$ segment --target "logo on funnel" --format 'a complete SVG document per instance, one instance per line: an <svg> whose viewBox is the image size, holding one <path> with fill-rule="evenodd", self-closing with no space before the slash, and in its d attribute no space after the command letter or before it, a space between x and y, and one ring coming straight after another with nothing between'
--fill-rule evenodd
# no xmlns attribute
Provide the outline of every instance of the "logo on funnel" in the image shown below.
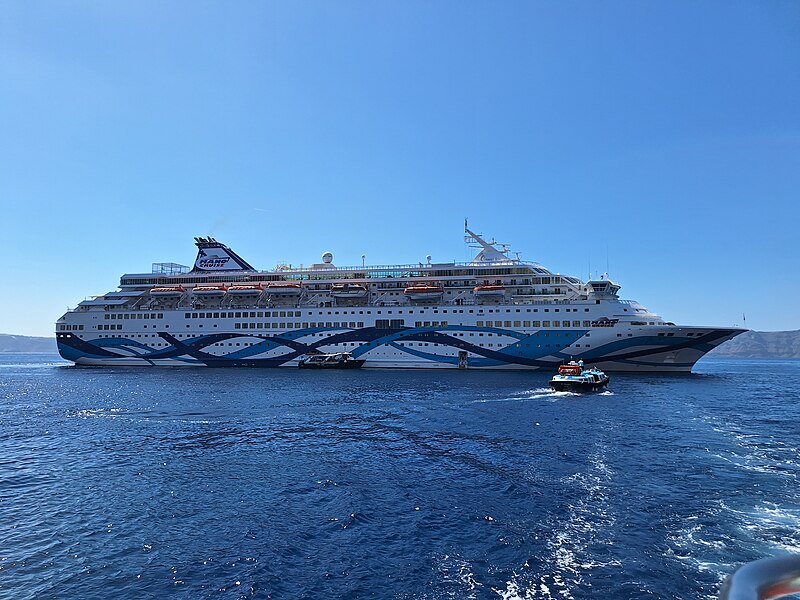
<svg viewBox="0 0 800 600"><path fill-rule="evenodd" d="M196 263L198 268L205 269L213 269L224 268L229 261L231 257L214 256L209 257L201 258Z"/></svg>

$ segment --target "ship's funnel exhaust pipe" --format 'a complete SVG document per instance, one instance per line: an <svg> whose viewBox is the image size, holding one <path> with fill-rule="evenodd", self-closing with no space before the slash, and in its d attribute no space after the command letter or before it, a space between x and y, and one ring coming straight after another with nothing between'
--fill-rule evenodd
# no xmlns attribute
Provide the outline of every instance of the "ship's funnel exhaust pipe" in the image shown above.
<svg viewBox="0 0 800 600"><path fill-rule="evenodd" d="M195 242L198 248L198 252L192 272L227 271L256 271L253 267L232 250L223 244L210 237L206 238L196 237Z"/></svg>

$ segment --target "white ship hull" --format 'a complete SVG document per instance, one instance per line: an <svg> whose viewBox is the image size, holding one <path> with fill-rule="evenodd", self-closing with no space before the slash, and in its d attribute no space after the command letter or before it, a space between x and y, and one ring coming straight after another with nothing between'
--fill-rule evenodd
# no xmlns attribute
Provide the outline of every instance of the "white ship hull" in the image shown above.
<svg viewBox="0 0 800 600"><path fill-rule="evenodd" d="M377 317L386 315L386 309L313 310L297 311L291 323L287 317L249 316L250 312L265 315L271 311L229 311L233 319L218 317L229 312L193 311L175 310L158 313L163 317L149 323L136 318L116 318L120 330L98 336L58 333L57 339L62 356L80 365L157 366L266 367L296 366L298 358L310 351L333 352L346 351L365 361L364 368L409 368L553 370L566 359L580 359L605 371L645 372L650 371L689 372L696 361L713 348L745 330L733 328L684 327L664 325L538 328L524 311L533 309L516 305L498 305L494 307L472 307L466 315L445 306L393 310L392 317L411 310L416 321L392 328L376 327ZM514 321L486 321L489 309L494 317L507 311L529 326L513 327ZM438 315L449 317L447 323L424 321ZM348 318L347 322L309 321L313 319ZM349 318L371 319L352 323ZM86 332L93 316L87 315ZM358 312L382 313L361 316Z"/></svg>

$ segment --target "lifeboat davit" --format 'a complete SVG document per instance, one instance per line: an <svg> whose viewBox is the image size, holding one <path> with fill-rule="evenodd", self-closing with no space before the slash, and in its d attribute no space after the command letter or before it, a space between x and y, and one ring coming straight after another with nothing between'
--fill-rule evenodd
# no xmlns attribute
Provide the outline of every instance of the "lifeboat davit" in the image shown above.
<svg viewBox="0 0 800 600"><path fill-rule="evenodd" d="M177 298L183 295L186 290L181 286L164 286L162 287L153 287L150 291L150 296L160 298Z"/></svg>
<svg viewBox="0 0 800 600"><path fill-rule="evenodd" d="M227 288L227 293L231 295L243 296L250 295L260 295L263 291L263 286L260 284L243 284L241 285L232 285Z"/></svg>
<svg viewBox="0 0 800 600"><path fill-rule="evenodd" d="M266 293L271 294L277 294L298 295L302 292L302 287L300 283L290 282L270 282L265 289Z"/></svg>
<svg viewBox="0 0 800 600"><path fill-rule="evenodd" d="M501 297L505 296L506 287L502 285L480 285L473 288L474 295L477 297Z"/></svg>
<svg viewBox="0 0 800 600"><path fill-rule="evenodd" d="M223 285L197 285L192 290L192 294L197 296L206 297L221 297L226 293L227 287Z"/></svg>
<svg viewBox="0 0 800 600"><path fill-rule="evenodd" d="M443 296L444 292L443 288L440 286L432 284L416 284L405 288L404 293L411 301L423 301L438 300Z"/></svg>
<svg viewBox="0 0 800 600"><path fill-rule="evenodd" d="M332 297L345 299L350 298L362 298L368 296L368 290L366 284L354 283L337 283L331 285L330 293Z"/></svg>

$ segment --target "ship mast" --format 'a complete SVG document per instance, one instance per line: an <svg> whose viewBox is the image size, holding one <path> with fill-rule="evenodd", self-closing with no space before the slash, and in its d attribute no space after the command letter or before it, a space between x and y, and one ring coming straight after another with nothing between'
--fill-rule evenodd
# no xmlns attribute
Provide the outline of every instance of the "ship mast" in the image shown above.
<svg viewBox="0 0 800 600"><path fill-rule="evenodd" d="M509 249L507 244L500 243L494 240L487 241L480 235L469 229L467 219L465 219L464 226L465 235L464 238L465 242L475 248L481 248L481 252L473 259L472 263L502 262L506 263L515 261L507 256ZM494 246L499 246L499 249Z"/></svg>

